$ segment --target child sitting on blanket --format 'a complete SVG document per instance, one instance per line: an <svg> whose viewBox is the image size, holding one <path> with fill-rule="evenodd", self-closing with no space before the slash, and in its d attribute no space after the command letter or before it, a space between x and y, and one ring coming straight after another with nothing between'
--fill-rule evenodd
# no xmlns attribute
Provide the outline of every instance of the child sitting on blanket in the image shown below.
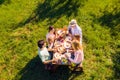
<svg viewBox="0 0 120 80"><path fill-rule="evenodd" d="M55 28L54 30L53 26L49 26L48 31L49 29L49 31L46 36L46 40L48 43L48 47L52 49L53 48L53 44L55 39Z"/></svg>

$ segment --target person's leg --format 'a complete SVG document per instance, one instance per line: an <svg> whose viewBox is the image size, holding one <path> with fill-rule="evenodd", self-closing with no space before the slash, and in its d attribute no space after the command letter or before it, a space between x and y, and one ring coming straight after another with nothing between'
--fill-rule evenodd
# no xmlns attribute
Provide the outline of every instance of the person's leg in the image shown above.
<svg viewBox="0 0 120 80"><path fill-rule="evenodd" d="M58 67L58 65L54 64L53 66L52 64L51 71L54 72L55 72Z"/></svg>
<svg viewBox="0 0 120 80"><path fill-rule="evenodd" d="M45 70L48 70L47 64L45 64Z"/></svg>
<svg viewBox="0 0 120 80"><path fill-rule="evenodd" d="M83 70L82 63L80 63L77 67L75 71L78 71L83 72Z"/></svg>
<svg viewBox="0 0 120 80"><path fill-rule="evenodd" d="M76 64L74 67L73 71L76 71L77 67L78 69L79 64Z"/></svg>
<svg viewBox="0 0 120 80"><path fill-rule="evenodd" d="M45 66L45 70L50 70L51 69L51 65L53 64L49 63L48 64L44 64Z"/></svg>
<svg viewBox="0 0 120 80"><path fill-rule="evenodd" d="M45 70L51 70L51 65L53 64L51 62L47 64L45 64Z"/></svg>
<svg viewBox="0 0 120 80"><path fill-rule="evenodd" d="M82 63L80 63L78 67L82 67Z"/></svg>

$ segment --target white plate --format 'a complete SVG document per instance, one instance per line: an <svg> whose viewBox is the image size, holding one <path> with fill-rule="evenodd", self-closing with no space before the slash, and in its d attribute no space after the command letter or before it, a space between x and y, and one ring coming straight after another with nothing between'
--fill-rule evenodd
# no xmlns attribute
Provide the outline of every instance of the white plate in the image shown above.
<svg viewBox="0 0 120 80"><path fill-rule="evenodd" d="M61 54L59 53L55 53L54 56L56 59L61 59Z"/></svg>
<svg viewBox="0 0 120 80"><path fill-rule="evenodd" d="M68 36L68 37L65 38L66 41L71 41L72 39L72 38Z"/></svg>
<svg viewBox="0 0 120 80"><path fill-rule="evenodd" d="M70 43L66 41L64 43L64 47L66 48L70 48L71 47L71 43Z"/></svg>
<svg viewBox="0 0 120 80"><path fill-rule="evenodd" d="M66 53L65 54L69 56L67 57L71 57L71 53Z"/></svg>

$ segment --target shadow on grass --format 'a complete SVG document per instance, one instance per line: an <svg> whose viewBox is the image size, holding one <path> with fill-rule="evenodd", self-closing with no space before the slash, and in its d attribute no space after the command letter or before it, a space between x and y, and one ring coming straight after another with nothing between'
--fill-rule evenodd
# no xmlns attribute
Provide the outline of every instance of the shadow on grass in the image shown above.
<svg viewBox="0 0 120 80"><path fill-rule="evenodd" d="M0 0L0 5L1 5L5 3L9 4L11 1L9 0Z"/></svg>
<svg viewBox="0 0 120 80"><path fill-rule="evenodd" d="M119 12L116 8L115 10L112 10L114 11L110 13L110 12L105 11L103 16L98 19L98 20L101 24L102 26L106 26L110 28L110 30L111 36L115 38L113 42L113 44L115 40L120 40L119 36L118 36L120 32L120 10ZM111 57L114 64L113 68L112 68L114 72L114 75L109 79L112 80L112 79L115 80L113 79L118 80L120 79L120 44L119 43L117 44L110 45L112 44L109 45L113 46L116 53L112 54L112 56ZM119 52L118 50L119 47Z"/></svg>
<svg viewBox="0 0 120 80"><path fill-rule="evenodd" d="M70 71L67 66L59 66L56 71L55 73L50 73L50 72L45 70L44 67L44 66L41 61L39 57L40 56L37 56L28 63L26 65L20 72L16 75L15 80L18 80L19 76L21 76L19 80L69 80L67 79L72 80L76 77L82 74L80 73L70 73Z"/></svg>
<svg viewBox="0 0 120 80"><path fill-rule="evenodd" d="M103 12L103 16L101 16L97 18L96 17L96 16L92 14L91 16L93 16L94 20L93 18L93 23L100 23L101 26L106 26L110 28L111 30L111 36L115 36L118 35L119 31L120 33L120 11L119 6L116 6L116 7L112 9L114 10L110 12L110 8L113 8L111 7L109 8L108 6L110 5L106 6Z"/></svg>
<svg viewBox="0 0 120 80"><path fill-rule="evenodd" d="M117 47L116 53L113 55L112 54L112 58L114 65L113 70L114 68L114 79L119 80L120 78L120 43Z"/></svg>
<svg viewBox="0 0 120 80"><path fill-rule="evenodd" d="M0 0L0 5L4 3L6 1L4 0Z"/></svg>
<svg viewBox="0 0 120 80"><path fill-rule="evenodd" d="M114 12L116 11L112 11L115 13L113 14L114 13L104 12L104 15L98 19L102 26L109 26L107 27L111 28L111 36L115 36L118 35L119 31L120 33L120 11L118 12L119 11Z"/></svg>
<svg viewBox="0 0 120 80"><path fill-rule="evenodd" d="M71 15L77 16L79 14L77 13L80 7L82 7L85 0L79 0L81 1L75 0L55 0L57 1L51 0L46 0L42 3L39 3L37 6L37 7L29 17L29 18L24 21L20 22L16 27L20 26L19 27L29 23L33 23L45 21L43 20L48 19L48 23L49 25L54 23L60 18L65 15L65 16L69 18Z"/></svg>
<svg viewBox="0 0 120 80"><path fill-rule="evenodd" d="M101 23L101 25L105 25L111 27L109 28L113 28L113 27L118 25L119 23L120 25L120 12L113 14L108 12L104 12L104 15L103 16L99 18L99 20Z"/></svg>
<svg viewBox="0 0 120 80"><path fill-rule="evenodd" d="M91 15L94 19L93 18L93 23L98 23L99 25L99 22L101 26L108 26L106 27L110 28L110 34L112 38L113 42L112 40L111 43L108 45L111 45L111 48L114 48L115 53L111 53L111 58L113 63L113 67L110 69L113 69L114 73L114 75L113 75L109 78L107 79L110 80L119 80L120 78L120 43L118 43L118 40L120 42L119 39L120 41L119 33L120 35L120 11L119 6L117 6L112 10L114 11L109 12L111 11L108 11L112 9L109 9L113 7L108 8L110 7L106 7L103 12L104 15L100 17L96 18L96 16L95 15Z"/></svg>

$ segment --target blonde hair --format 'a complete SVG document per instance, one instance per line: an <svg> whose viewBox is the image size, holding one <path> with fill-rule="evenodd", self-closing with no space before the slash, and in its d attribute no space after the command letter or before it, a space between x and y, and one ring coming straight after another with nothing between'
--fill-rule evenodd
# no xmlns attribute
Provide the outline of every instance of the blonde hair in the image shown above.
<svg viewBox="0 0 120 80"><path fill-rule="evenodd" d="M72 41L72 46L74 50L82 50L83 48L79 41L74 41L73 43Z"/></svg>
<svg viewBox="0 0 120 80"><path fill-rule="evenodd" d="M80 41L80 35L74 35L74 39Z"/></svg>

